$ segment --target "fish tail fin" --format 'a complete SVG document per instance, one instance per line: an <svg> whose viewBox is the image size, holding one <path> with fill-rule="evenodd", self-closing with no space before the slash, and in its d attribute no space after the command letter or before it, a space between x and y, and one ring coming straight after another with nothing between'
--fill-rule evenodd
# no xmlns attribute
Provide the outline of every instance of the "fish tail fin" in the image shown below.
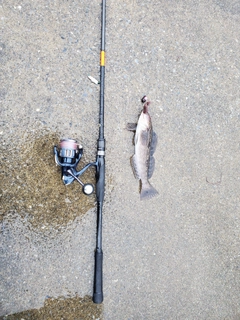
<svg viewBox="0 0 240 320"><path fill-rule="evenodd" d="M158 195L158 191L149 183L145 184L142 184L142 186L140 196L140 200L150 199L151 198L157 195Z"/></svg>

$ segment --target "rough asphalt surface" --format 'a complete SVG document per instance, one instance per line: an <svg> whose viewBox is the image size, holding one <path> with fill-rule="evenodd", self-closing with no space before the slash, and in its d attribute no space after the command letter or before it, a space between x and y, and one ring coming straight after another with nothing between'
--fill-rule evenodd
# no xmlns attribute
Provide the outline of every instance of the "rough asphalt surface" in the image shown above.
<svg viewBox="0 0 240 320"><path fill-rule="evenodd" d="M24 1L2 0L0 13L1 33L0 48L1 70L1 210L0 313L1 319L121 319L240 320L240 206L239 202L240 180L240 100L239 96L240 74L240 2L235 0L170 1L144 0L107 1L105 117L106 157L106 193L104 209L103 247L104 251L104 303L98 307L91 302L92 291L96 216L94 195L88 198L81 193L81 187L76 183L68 187L62 186L59 168L55 166L52 151L53 146L63 137L77 138L84 147L84 158L82 164L95 160L98 125L99 87L88 80L88 74L99 79L100 22L101 1L68 1L28 0ZM126 123L136 121L141 108L140 99L146 93L152 103L149 109L154 129L158 136L158 144L155 154L156 168L150 183L159 191L159 196L145 202L139 200L139 184L133 175L129 159L133 153L132 134L126 130ZM94 182L94 172L90 170L83 179Z"/></svg>

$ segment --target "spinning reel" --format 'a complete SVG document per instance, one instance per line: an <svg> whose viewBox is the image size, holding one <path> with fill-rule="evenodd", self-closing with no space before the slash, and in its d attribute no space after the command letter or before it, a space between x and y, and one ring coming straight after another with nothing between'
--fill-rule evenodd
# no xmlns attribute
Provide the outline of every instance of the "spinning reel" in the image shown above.
<svg viewBox="0 0 240 320"><path fill-rule="evenodd" d="M77 166L80 161L83 154L83 148L76 140L70 139L61 139L58 147L54 146L55 163L61 167L61 174L63 182L66 186L70 184L75 180L82 186L82 190L85 195L91 195L94 190L94 186L89 183L84 184L79 178L89 167L98 165L96 162L87 164L84 168L77 172Z"/></svg>

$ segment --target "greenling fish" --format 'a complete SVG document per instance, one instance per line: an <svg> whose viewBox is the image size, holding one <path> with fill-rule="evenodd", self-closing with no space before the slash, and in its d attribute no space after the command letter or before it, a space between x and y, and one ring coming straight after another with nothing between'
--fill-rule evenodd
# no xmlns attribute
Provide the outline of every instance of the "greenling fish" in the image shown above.
<svg viewBox="0 0 240 320"><path fill-rule="evenodd" d="M143 102L143 109L139 117L137 124L133 123L128 123L126 128L130 131L135 131L134 143L135 145L135 154L131 158L131 163L134 173L135 177L141 181L141 185L140 198L142 200L150 198L158 194L158 191L149 183L148 179L150 179L153 173L155 165L155 160L153 156L156 148L157 142L157 136L152 127L151 118L148 112L148 109L150 102L148 101L146 96L144 96L141 101Z"/></svg>

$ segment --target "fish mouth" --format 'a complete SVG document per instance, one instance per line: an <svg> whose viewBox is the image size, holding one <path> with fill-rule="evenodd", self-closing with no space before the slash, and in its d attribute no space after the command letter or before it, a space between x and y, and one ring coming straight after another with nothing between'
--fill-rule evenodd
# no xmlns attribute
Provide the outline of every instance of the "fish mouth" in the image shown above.
<svg viewBox="0 0 240 320"><path fill-rule="evenodd" d="M149 100L148 102L145 103L143 107L143 112L144 114L148 113L148 107L150 104Z"/></svg>

